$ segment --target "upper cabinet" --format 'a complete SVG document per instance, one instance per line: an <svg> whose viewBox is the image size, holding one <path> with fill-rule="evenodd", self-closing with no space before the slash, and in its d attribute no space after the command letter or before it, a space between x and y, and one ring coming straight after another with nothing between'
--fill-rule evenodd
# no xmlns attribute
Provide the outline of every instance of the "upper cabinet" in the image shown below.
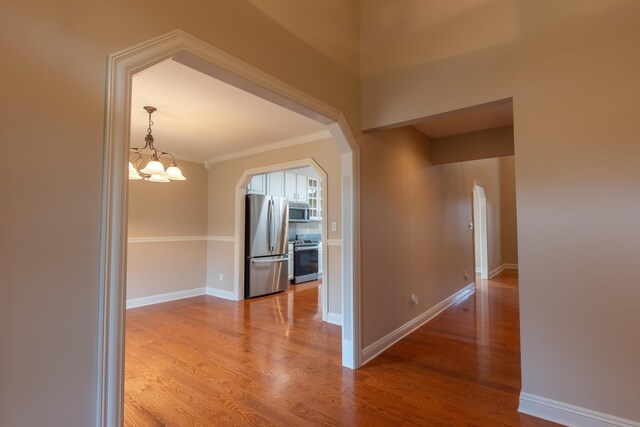
<svg viewBox="0 0 640 427"><path fill-rule="evenodd" d="M298 197L297 202L304 203L308 203L308 177L303 175L297 175L296 185Z"/></svg>
<svg viewBox="0 0 640 427"><path fill-rule="evenodd" d="M308 180L308 202L310 206L310 220L322 220L322 179L309 177Z"/></svg>
<svg viewBox="0 0 640 427"><path fill-rule="evenodd" d="M308 187L307 180L309 177L290 172L284 172L284 195L290 202L304 203L308 202Z"/></svg>
<svg viewBox="0 0 640 427"><path fill-rule="evenodd" d="M267 194L274 196L283 197L285 196L285 183L284 172L275 172L267 174Z"/></svg>
<svg viewBox="0 0 640 427"><path fill-rule="evenodd" d="M289 201L296 202L297 200L297 175L294 173L284 172L284 186L285 196Z"/></svg>
<svg viewBox="0 0 640 427"><path fill-rule="evenodd" d="M264 195L267 194L266 179L265 175L261 174L253 176L251 180L247 189L247 194L260 194Z"/></svg>
<svg viewBox="0 0 640 427"><path fill-rule="evenodd" d="M253 176L247 189L247 194L259 194L283 197L287 198L288 201L300 203L308 203L310 206L310 220L322 220L322 181L321 179L299 174L292 172L272 172L274 173L262 174Z"/></svg>

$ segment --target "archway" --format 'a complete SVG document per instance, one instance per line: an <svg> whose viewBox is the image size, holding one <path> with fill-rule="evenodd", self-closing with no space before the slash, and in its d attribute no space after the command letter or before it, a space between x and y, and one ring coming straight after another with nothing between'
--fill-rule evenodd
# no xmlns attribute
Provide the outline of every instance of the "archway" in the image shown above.
<svg viewBox="0 0 640 427"><path fill-rule="evenodd" d="M236 300L240 300L244 298L243 284L244 282L244 270L243 266L244 256L244 225L242 212L244 211L243 206L245 194L251 177L257 174L263 174L278 171L283 171L307 167L312 168L322 179L327 184L328 178L327 174L317 162L311 158L307 158L289 162L269 165L246 170L236 184L235 193L235 216L234 239L235 243L234 258L234 295ZM329 316L328 309L329 304L328 300L330 283L328 271L324 271L323 276L322 303L322 320L327 321ZM328 261L328 254L327 245L328 239L326 214L322 220L322 265L331 268ZM322 197L322 212L328 212L327 205L328 197Z"/></svg>
<svg viewBox="0 0 640 427"><path fill-rule="evenodd" d="M96 416L98 425L105 426L121 425L123 409L124 337L124 321L126 285L127 174L129 150L129 130L131 91L133 75L157 63L170 58L234 86L325 124L342 152L342 212L343 234L342 257L342 309L343 315L342 338L342 360L345 367L354 369L360 366L360 334L358 254L358 231L355 219L358 215L358 152L357 145L342 112L181 31L177 30L110 56L107 73L108 78L103 169L103 210L101 231L98 363L99 367Z"/></svg>

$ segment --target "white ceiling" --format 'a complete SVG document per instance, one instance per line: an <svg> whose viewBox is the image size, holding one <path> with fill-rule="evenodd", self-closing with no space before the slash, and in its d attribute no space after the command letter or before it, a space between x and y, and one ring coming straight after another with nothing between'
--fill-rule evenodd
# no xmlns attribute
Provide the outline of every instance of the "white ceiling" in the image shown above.
<svg viewBox="0 0 640 427"><path fill-rule="evenodd" d="M414 127L424 134L431 138L437 138L488 129L512 125L513 123L513 106L512 99L510 98L452 111L423 118L412 123Z"/></svg>
<svg viewBox="0 0 640 427"><path fill-rule="evenodd" d="M150 105L159 109L153 115L154 124L152 128L156 149L172 153L178 159L202 162L241 151L250 150L260 146L326 130L324 125L199 72L179 63L169 59L133 76L131 122L131 146L143 146L148 123L148 116L143 106Z"/></svg>

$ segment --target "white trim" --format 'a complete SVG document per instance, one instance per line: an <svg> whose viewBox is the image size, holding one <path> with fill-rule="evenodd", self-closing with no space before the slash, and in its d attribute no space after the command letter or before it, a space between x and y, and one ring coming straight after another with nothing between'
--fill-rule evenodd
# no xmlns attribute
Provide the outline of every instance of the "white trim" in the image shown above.
<svg viewBox="0 0 640 427"><path fill-rule="evenodd" d="M389 333L380 339L364 348L362 355L362 365L367 363L384 351L408 335L428 322L444 310L475 291L475 283L472 282L449 297L407 322L395 330Z"/></svg>
<svg viewBox="0 0 640 427"><path fill-rule="evenodd" d="M521 392L518 411L528 415L569 426L592 427L640 427L640 422L630 420L621 418L611 415L539 396L523 392Z"/></svg>
<svg viewBox="0 0 640 427"><path fill-rule="evenodd" d="M237 301L237 299L235 299L234 293L233 291L223 290L216 288L208 286L207 288L206 286L206 295L233 301Z"/></svg>
<svg viewBox="0 0 640 427"><path fill-rule="evenodd" d="M499 274L505 270L510 269L514 270L518 270L518 265L516 264L510 264L506 263L490 271L489 275L489 279L491 279Z"/></svg>
<svg viewBox="0 0 640 427"><path fill-rule="evenodd" d="M327 242L327 246L342 246L342 240L340 239L327 239L326 244Z"/></svg>
<svg viewBox="0 0 640 427"><path fill-rule="evenodd" d="M342 326L342 315L340 314L333 313L329 312L327 316L327 322L335 325Z"/></svg>
<svg viewBox="0 0 640 427"><path fill-rule="evenodd" d="M205 295L205 287L203 287L186 290L166 293L137 298L127 299L126 304L126 309L141 307L161 303L198 296Z"/></svg>
<svg viewBox="0 0 640 427"><path fill-rule="evenodd" d="M307 143L324 139L328 139L332 137L328 129L316 132L298 136L258 146L252 148L231 153L209 159L205 162L205 166L208 170L212 164L234 159L248 156L273 150Z"/></svg>
<svg viewBox="0 0 640 427"><path fill-rule="evenodd" d="M235 240L234 236L207 236L206 240L209 241L219 241L230 242L234 242Z"/></svg>
<svg viewBox="0 0 640 427"><path fill-rule="evenodd" d="M172 242L179 242L200 241L204 241L208 239L207 236L160 236L158 237L132 237L128 238L128 243L132 244L139 243L149 243Z"/></svg>
<svg viewBox="0 0 640 427"><path fill-rule="evenodd" d="M478 256L475 249L479 250L480 265L475 267L480 269L480 273L481 279L490 279L490 274L489 267L490 263L488 251L488 215L486 194L484 187L475 181L473 192L473 221L474 259ZM475 241L476 233L478 234L479 241ZM476 212L475 207L476 203L478 206L478 211Z"/></svg>
<svg viewBox="0 0 640 427"><path fill-rule="evenodd" d="M97 365L95 422L98 427L119 427L123 424L124 374L124 330L126 299L127 210L128 184L127 176L130 138L131 98L133 75L167 59L171 59L288 109L325 124L342 153L342 166L343 278L342 282L343 304L342 353L344 366L354 369L360 366L361 345L359 230L359 159L358 144L343 113L334 107L240 60L178 29L109 56L106 73L106 87L100 244L100 267L98 301L96 360Z"/></svg>
<svg viewBox="0 0 640 427"><path fill-rule="evenodd" d="M480 268L476 268L475 272L478 274L480 274L482 271L482 269Z"/></svg>
<svg viewBox="0 0 640 427"><path fill-rule="evenodd" d="M505 268L504 264L492 269L489 273L489 279L491 279L501 273Z"/></svg>
<svg viewBox="0 0 640 427"><path fill-rule="evenodd" d="M234 242L234 236L158 236L154 237L132 237L128 238L127 242L131 244L142 243L151 243L174 242L204 241L215 241Z"/></svg>

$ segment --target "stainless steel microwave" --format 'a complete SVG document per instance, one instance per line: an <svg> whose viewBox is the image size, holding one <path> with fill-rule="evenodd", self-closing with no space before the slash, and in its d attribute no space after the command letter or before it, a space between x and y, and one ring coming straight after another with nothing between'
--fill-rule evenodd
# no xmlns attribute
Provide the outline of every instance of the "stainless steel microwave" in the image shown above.
<svg viewBox="0 0 640 427"><path fill-rule="evenodd" d="M289 202L289 222L299 222L303 223L305 222L309 222L309 215L310 205L306 203L297 203Z"/></svg>

